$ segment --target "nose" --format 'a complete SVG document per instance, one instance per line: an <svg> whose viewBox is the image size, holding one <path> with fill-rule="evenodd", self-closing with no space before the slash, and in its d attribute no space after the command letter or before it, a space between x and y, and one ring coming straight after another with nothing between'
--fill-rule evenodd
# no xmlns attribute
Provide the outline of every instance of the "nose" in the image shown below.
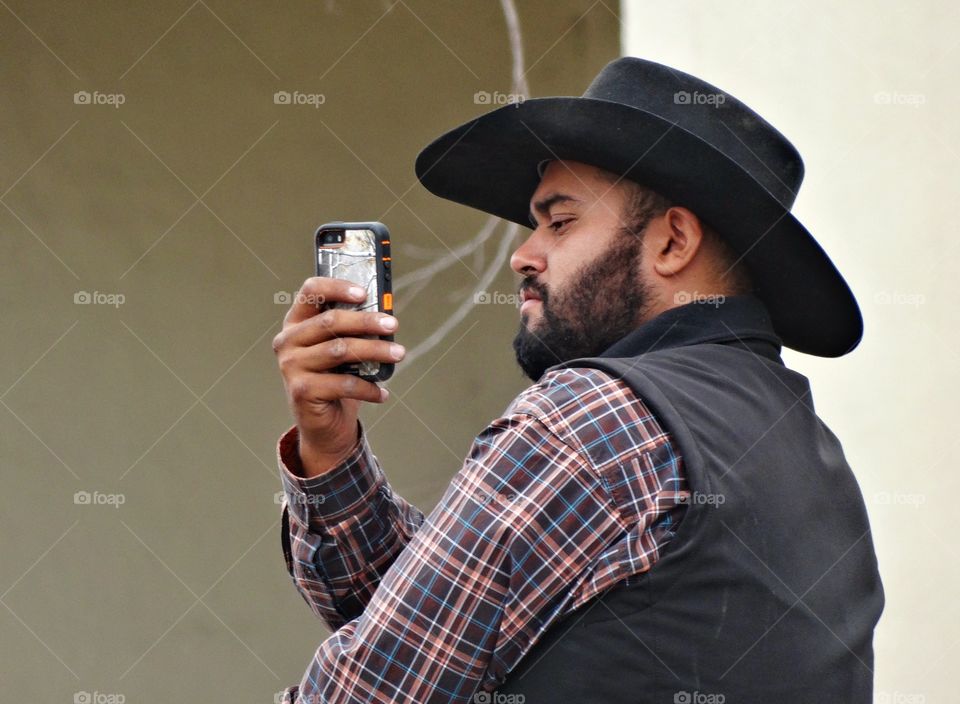
<svg viewBox="0 0 960 704"><path fill-rule="evenodd" d="M513 253L510 260L511 269L519 274L527 276L543 272L546 267L545 254L546 250L543 246L543 240L540 228L536 228L527 238Z"/></svg>

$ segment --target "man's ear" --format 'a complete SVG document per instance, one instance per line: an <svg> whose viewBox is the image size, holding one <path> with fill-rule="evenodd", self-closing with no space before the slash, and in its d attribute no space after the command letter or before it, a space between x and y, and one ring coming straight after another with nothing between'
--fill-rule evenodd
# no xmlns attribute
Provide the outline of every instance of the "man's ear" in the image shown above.
<svg viewBox="0 0 960 704"><path fill-rule="evenodd" d="M690 265L702 245L704 237L704 226L693 212L683 206L672 206L649 228L643 241L648 245L645 252L651 256L652 267L657 274L664 277L676 276Z"/></svg>

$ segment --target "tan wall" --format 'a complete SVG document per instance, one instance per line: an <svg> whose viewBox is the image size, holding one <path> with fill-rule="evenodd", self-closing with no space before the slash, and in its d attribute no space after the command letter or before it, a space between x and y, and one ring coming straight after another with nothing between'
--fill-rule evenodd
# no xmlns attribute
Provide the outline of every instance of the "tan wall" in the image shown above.
<svg viewBox="0 0 960 704"><path fill-rule="evenodd" d="M296 289L311 272L310 243L314 226L329 219L382 219L393 231L398 275L422 265L421 249L442 253L473 236L485 216L438 200L414 183L413 158L429 138L487 108L474 104L474 91L511 91L511 57L500 3L402 1L385 14L386 3L371 0L260 4L220 2L78 4L10 1L0 8L0 146L0 288L3 306L1 407L0 580L0 687L3 697L67 703L78 692L121 694L130 702L270 701L274 692L297 681L325 633L287 579L279 547L274 441L291 422L269 343L285 311L273 294ZM397 375L390 404L364 411L372 443L398 490L427 511L437 500L475 435L524 385L509 348L518 313L508 305L477 306L440 345ZM534 94L579 94L599 68L618 53L620 24L609 8L583 0L527 0L520 7L530 85ZM413 348L470 294L484 263L471 256L439 276L408 304L399 296L400 341ZM278 90L324 94L320 108L273 104ZM122 106L75 104L76 91L123 94ZM123 496L120 507L75 504L77 491ZM73 303L81 291L125 297L121 306ZM505 266L492 290L513 292L513 277Z"/></svg>

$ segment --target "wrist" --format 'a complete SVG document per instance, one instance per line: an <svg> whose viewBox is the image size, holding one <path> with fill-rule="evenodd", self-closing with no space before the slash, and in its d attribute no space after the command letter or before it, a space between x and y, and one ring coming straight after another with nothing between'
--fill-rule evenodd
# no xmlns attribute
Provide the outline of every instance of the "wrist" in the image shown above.
<svg viewBox="0 0 960 704"><path fill-rule="evenodd" d="M302 433L298 435L298 450L300 461L299 474L305 478L312 478L327 473L342 464L355 450L360 441L360 428L358 423L356 433L351 443L338 447L327 444L319 445L304 437Z"/></svg>

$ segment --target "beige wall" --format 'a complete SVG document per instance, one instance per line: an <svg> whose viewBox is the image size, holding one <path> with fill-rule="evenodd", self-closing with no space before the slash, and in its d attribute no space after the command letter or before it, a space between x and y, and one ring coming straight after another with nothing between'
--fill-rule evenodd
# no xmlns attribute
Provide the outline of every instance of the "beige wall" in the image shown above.
<svg viewBox="0 0 960 704"><path fill-rule="evenodd" d="M470 239L485 217L437 199L415 184L412 161L422 145L445 129L487 108L474 103L475 91L511 92L511 55L500 3L405 0L394 5L373 0L264 4L211 2L83 4L9 1L0 8L0 146L0 293L3 305L0 453L4 487L0 495L0 698L68 702L79 692L123 695L127 702L271 701L274 691L298 681L326 630L314 619L285 574L279 546L274 442L290 421L270 344L285 310L274 293L295 290L312 271L310 245L315 225L330 219L382 219L393 231L398 275ZM427 510L436 502L476 433L524 386L508 345L517 321L515 307L477 306L442 343L397 375L390 404L364 411L373 445L398 490ZM536 94L579 93L600 67L617 54L620 25L612 10L583 0L528 0L519 7L530 87ZM462 259L409 301L398 295L400 341L413 348L467 297L493 254L493 243ZM320 107L274 104L276 90L325 95ZM75 504L76 491L123 497L121 506ZM123 104L76 104L77 91L123 96ZM513 292L512 276L505 266L490 289ZM98 293L103 304L74 304L79 292Z"/></svg>
<svg viewBox="0 0 960 704"><path fill-rule="evenodd" d="M865 337L858 350L843 358L830 361L788 352L785 361L810 377L818 411L842 441L867 501L888 601L876 638L876 693L878 702L951 702L959 699L951 676L960 651L960 615L955 599L960 587L960 552L957 548L956 400L960 386L956 304L949 289L960 260L954 214L960 155L956 77L960 63L957 33L960 10L949 2L748 2L650 3L625 0L624 53L655 59L701 76L736 95L764 115L797 145L806 162L806 178L794 210L834 259L860 300L865 320Z"/></svg>

